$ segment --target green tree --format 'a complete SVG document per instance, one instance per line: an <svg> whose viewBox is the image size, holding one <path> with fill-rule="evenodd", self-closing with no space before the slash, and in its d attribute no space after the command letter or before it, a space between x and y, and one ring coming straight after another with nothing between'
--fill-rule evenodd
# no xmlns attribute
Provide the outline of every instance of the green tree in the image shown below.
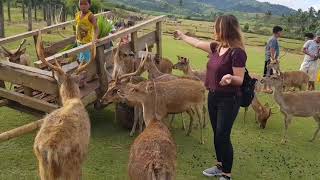
<svg viewBox="0 0 320 180"><path fill-rule="evenodd" d="M249 32L249 24L247 22L244 26L244 32Z"/></svg>

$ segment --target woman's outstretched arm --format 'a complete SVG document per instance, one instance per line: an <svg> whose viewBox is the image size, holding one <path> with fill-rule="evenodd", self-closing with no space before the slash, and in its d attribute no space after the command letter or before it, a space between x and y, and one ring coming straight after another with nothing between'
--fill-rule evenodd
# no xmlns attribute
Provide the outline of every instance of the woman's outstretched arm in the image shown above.
<svg viewBox="0 0 320 180"><path fill-rule="evenodd" d="M192 46L202 50L206 52L210 53L212 52L210 46L211 42L202 41L196 38L188 36L181 32L181 31L178 30L174 32L174 36L176 39L180 39L189 44L192 45Z"/></svg>

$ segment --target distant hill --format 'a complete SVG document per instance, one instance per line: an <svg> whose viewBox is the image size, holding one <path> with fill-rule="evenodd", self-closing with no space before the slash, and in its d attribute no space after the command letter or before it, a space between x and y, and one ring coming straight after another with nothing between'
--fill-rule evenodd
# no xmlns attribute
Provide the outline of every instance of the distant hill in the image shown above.
<svg viewBox="0 0 320 180"><path fill-rule="evenodd" d="M131 6L143 10L145 10L170 13L175 14L180 14L192 16L207 16L211 13L219 11L226 12L233 12L235 11L249 13L264 13L268 11L275 15L289 14L296 11L292 9L285 6L272 4L264 2L260 2L255 0L182 0L182 4L180 4L180 0L106 0L106 1L118 4L122 4L126 6Z"/></svg>

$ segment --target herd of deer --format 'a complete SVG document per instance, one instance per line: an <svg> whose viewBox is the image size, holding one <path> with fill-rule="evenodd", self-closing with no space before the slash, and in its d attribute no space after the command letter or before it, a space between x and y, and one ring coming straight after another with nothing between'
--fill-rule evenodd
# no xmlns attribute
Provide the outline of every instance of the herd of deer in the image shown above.
<svg viewBox="0 0 320 180"><path fill-rule="evenodd" d="M129 179L134 180L169 180L175 178L176 161L177 155L176 145L168 128L163 119L169 115L186 112L190 118L190 123L187 131L187 135L191 134L194 117L198 119L201 135L201 143L204 143L202 131L205 126L207 113L205 96L206 90L204 86L205 72L194 71L191 67L188 58L178 56L178 63L174 65L167 59L149 53L147 48L144 56L140 60L135 54L121 51L121 41L113 58L113 70L107 91L100 101L106 103L116 103L123 102L134 108L134 123L129 136L133 136L138 125L141 133L135 140L131 147L128 168ZM59 85L59 91L62 107L54 111L42 119L43 122L37 134L34 144L34 151L39 163L39 173L42 180L65 179L81 179L81 168L88 151L88 147L90 136L90 120L87 112L81 101L79 85L80 75L95 58L96 48L93 42L91 50L92 54L90 63L82 64L71 74L65 73L56 60L54 65L46 61L42 46L41 36L40 32L37 43L37 50L38 56L43 63L52 69L55 78ZM255 76L259 81L256 86L256 93L260 93L262 84L272 84L275 88L274 95L275 101L279 104L281 112L285 115L285 130L283 142L286 141L288 126L293 116L302 117L313 117L318 123L318 127L312 139L313 141L320 130L320 92L283 92L285 88L294 87L301 89L307 84L309 79L306 74L298 71L292 72L280 72L279 64L273 63L268 68L275 69L275 75L263 78ZM267 105L262 105L256 95L251 106L258 116L258 120L261 128L265 128L271 113L271 108ZM23 48L24 40L16 51L10 51L2 47L9 61L25 65L29 65ZM183 76L171 75L172 69L180 69L185 75ZM140 76L143 72L148 72L148 80ZM146 128L143 130L144 123Z"/></svg>

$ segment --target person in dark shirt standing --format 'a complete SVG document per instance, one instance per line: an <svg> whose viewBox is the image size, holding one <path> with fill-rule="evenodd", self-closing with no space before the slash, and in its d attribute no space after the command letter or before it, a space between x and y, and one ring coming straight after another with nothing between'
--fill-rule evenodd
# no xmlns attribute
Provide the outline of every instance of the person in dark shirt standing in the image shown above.
<svg viewBox="0 0 320 180"><path fill-rule="evenodd" d="M189 44L206 52L209 53L209 60L207 64L207 71L205 85L209 91L208 96L208 107L214 138L214 144L217 160L216 165L203 171L204 176L219 176L221 180L230 180L233 161L233 148L230 136L233 124L239 111L240 106L239 104L240 88L243 82L247 57L244 47L244 44L242 34L239 23L236 17L232 15L225 15L217 18L214 29L215 33L215 42L208 42L202 41L184 34L180 30L175 31L174 35L176 39L181 39Z"/></svg>
<svg viewBox="0 0 320 180"><path fill-rule="evenodd" d="M279 26L275 26L274 28L273 26L273 36L269 39L265 48L265 60L264 73L264 77L268 76L273 74L272 69L268 69L267 67L270 63L272 61L279 63L280 47L278 40L281 36L282 34L283 28ZM267 92L272 92L270 86L265 85L265 86L264 90Z"/></svg>

